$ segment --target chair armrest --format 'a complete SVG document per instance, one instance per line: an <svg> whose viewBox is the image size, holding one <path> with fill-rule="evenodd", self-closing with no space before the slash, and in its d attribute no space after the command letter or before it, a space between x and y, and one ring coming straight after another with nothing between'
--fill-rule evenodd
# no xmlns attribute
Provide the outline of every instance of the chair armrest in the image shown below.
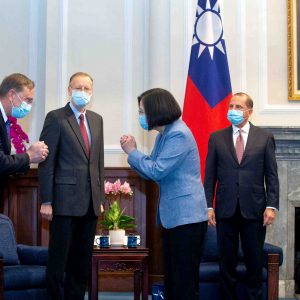
<svg viewBox="0 0 300 300"><path fill-rule="evenodd" d="M268 268L269 254L278 254L278 262L279 266L281 266L283 262L283 253L282 248L279 247L268 243L264 243L263 251L264 253L264 266Z"/></svg>
<svg viewBox="0 0 300 300"><path fill-rule="evenodd" d="M283 253L281 248L273 245L271 244L265 243L264 246L264 250L263 248L264 254L265 266L267 267L268 275L268 300L277 300L278 298L279 272L279 266L282 264L283 260Z"/></svg>
<svg viewBox="0 0 300 300"><path fill-rule="evenodd" d="M0 300L3 300L4 298L3 285L4 287L3 280L4 277L3 272L3 258L1 252L0 253Z"/></svg>
<svg viewBox="0 0 300 300"><path fill-rule="evenodd" d="M47 264L48 256L48 249L47 247L35 246L31 246L19 244L17 246L17 250L19 258L21 264L26 265L42 265L42 266Z"/></svg>
<svg viewBox="0 0 300 300"><path fill-rule="evenodd" d="M268 253L268 300L277 300L278 298L278 294L279 286L278 288L279 282L279 270L280 254L278 253Z"/></svg>

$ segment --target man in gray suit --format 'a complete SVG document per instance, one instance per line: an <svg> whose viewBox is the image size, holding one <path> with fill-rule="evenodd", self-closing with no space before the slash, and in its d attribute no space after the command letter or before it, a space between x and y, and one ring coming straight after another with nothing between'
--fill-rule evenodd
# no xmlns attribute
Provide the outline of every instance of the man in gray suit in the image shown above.
<svg viewBox="0 0 300 300"><path fill-rule="evenodd" d="M84 109L91 99L93 88L93 80L88 73L79 72L71 76L68 89L70 101L65 107L49 112L46 118L41 137L49 145L49 158L39 166L40 199L42 203L40 211L43 217L51 221L50 230L49 255L47 269L47 281L50 298L54 300L64 299L69 300L83 300L85 292L91 260L95 231L101 203L104 199L104 161L103 138L103 122L101 116L91 111ZM64 288L64 296L61 294Z"/></svg>

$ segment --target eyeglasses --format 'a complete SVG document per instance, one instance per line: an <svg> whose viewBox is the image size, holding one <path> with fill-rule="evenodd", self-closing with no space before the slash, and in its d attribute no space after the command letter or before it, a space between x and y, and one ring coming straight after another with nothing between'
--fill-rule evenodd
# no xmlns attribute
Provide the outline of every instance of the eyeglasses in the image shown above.
<svg viewBox="0 0 300 300"><path fill-rule="evenodd" d="M22 95L22 97L14 90L13 90L21 102L24 101L29 104L33 104L32 103L34 99L32 98L24 97L24 99Z"/></svg>

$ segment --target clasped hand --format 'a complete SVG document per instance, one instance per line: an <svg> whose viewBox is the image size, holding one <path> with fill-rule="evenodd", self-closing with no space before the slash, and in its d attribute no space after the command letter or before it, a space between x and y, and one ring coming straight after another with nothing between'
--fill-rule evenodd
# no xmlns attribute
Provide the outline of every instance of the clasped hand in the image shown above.
<svg viewBox="0 0 300 300"><path fill-rule="evenodd" d="M30 161L30 163L39 163L45 160L47 157L49 153L48 147L43 141L39 141L31 145L27 151Z"/></svg>
<svg viewBox="0 0 300 300"><path fill-rule="evenodd" d="M120 143L121 147L125 153L129 154L131 152L136 149L137 149L137 147L135 139L132 135L128 134L129 135L123 135L120 139Z"/></svg>

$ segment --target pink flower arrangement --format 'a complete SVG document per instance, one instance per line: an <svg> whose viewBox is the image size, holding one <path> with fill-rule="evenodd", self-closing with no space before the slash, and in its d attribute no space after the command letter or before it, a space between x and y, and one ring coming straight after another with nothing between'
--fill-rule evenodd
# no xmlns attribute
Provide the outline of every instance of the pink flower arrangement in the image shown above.
<svg viewBox="0 0 300 300"><path fill-rule="evenodd" d="M127 229L137 227L134 223L134 217L124 214L125 208L120 208L120 203L123 198L129 198L134 194L130 186L126 181L122 184L119 178L114 183L107 181L104 182L105 192L105 197L107 201L108 199L107 207L99 223L102 229L108 230Z"/></svg>
<svg viewBox="0 0 300 300"><path fill-rule="evenodd" d="M121 183L120 178L113 183L109 182L110 181L105 181L105 196L108 196L108 198L117 198L113 196L118 196L119 199L122 196L132 196L133 192L130 186L126 181L122 184Z"/></svg>
<svg viewBox="0 0 300 300"><path fill-rule="evenodd" d="M10 135L11 141L15 149L17 154L26 152L26 143L29 143L29 139L26 133L24 132L19 124L17 124L17 119L13 117L9 116L8 119L10 123Z"/></svg>

